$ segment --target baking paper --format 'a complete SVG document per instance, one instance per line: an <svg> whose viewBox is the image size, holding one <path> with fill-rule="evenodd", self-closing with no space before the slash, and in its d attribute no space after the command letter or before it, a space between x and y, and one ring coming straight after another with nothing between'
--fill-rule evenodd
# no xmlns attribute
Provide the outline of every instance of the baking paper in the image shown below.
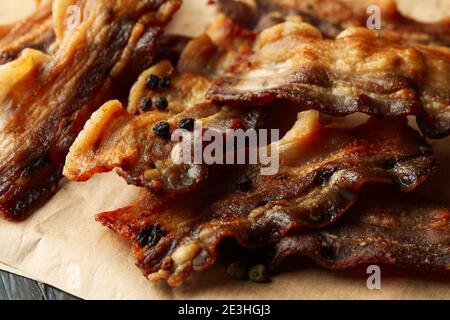
<svg viewBox="0 0 450 320"><path fill-rule="evenodd" d="M291 259L283 268L283 272L275 276L269 284L259 284L231 280L226 274L223 267L217 266L202 274L195 276L180 288L173 289L162 283L156 285L149 282L135 265L130 250L130 245L94 220L94 215L99 212L116 209L128 204L136 193L136 188L128 185L114 173L95 176L90 182L82 183L61 182L61 189L52 199L25 222L15 223L0 220L0 268L39 280L85 299L450 299L450 277L441 275L411 274L401 270L393 270L381 266L381 289L368 289L367 282L369 275L365 268L335 272L325 270L299 259ZM189 35L197 35L201 33L210 19L214 17L214 7L206 5L207 0L186 0L183 9L177 15L169 30ZM433 197L450 200L448 165L450 157L450 139L433 142L444 169L422 188L421 192ZM450 1L408 0L402 2L402 7L429 20L437 20L450 12ZM0 21L10 21L31 9L33 0L21 1L0 0Z"/></svg>

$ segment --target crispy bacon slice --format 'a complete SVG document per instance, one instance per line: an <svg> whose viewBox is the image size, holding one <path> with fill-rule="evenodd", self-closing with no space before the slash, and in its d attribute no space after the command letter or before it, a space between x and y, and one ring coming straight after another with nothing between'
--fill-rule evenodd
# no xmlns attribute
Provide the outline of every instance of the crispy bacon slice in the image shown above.
<svg viewBox="0 0 450 320"><path fill-rule="evenodd" d="M450 22L449 18L437 23L420 23L401 14L398 9L395 0L218 0L219 9L241 26L259 31L288 19L293 16L301 16L304 21L313 25L320 30L325 37L334 38L345 29L353 27L366 27L371 13L366 12L370 6L376 5L380 8L381 18L381 29L386 31L395 32L397 36L410 43L432 44L450 46Z"/></svg>
<svg viewBox="0 0 450 320"><path fill-rule="evenodd" d="M339 221L335 224L322 230L291 235L282 239L276 244L272 262L272 268L276 268L285 258L293 255L306 256L313 259L320 265L329 269L341 269L353 267L362 264L387 264L399 266L417 267L424 269L437 269L450 270L450 208L411 195L379 196L375 197L371 194L362 200Z"/></svg>
<svg viewBox="0 0 450 320"><path fill-rule="evenodd" d="M110 171L117 167L122 169L118 172L130 183L156 191L177 192L187 191L193 188L206 178L210 167L199 164L174 164L171 155L176 146L181 144L177 141L171 141L171 137L159 137L153 130L158 122L165 121L174 129L178 128L179 121L183 119L196 119L197 124L201 123L204 129L216 129L224 134L226 129L253 128L257 125L258 113L245 112L240 108L224 108L205 102L205 95L211 81L203 75L190 73L173 74L173 68L168 61L163 61L143 73L131 92L128 111L117 101L108 102L97 111L88 122L85 128L74 143L66 160L64 175L73 181L86 181L97 173ZM134 115L133 113L139 113L139 101L147 95L153 99L160 95L166 96L169 103L167 110L161 111L155 110ZM150 92L145 86L145 80L150 75L173 75L171 88L157 92Z"/></svg>
<svg viewBox="0 0 450 320"><path fill-rule="evenodd" d="M54 42L55 36L53 31L52 16L52 6L53 0L44 0L39 6L33 15L13 24L0 26L0 65L16 59L22 50L28 48L39 50L43 52L48 52L50 45Z"/></svg>
<svg viewBox="0 0 450 320"><path fill-rule="evenodd" d="M249 128L254 127L257 120L257 114L242 112L238 109L227 109L218 107L212 104L197 104L177 114L162 112L145 113L135 116L127 112L118 101L113 101L104 105L100 110L95 113L73 146L68 156L64 170L64 175L74 181L86 181L96 173L107 172L117 168L122 168L119 172L129 183L140 186L144 186L153 191L180 192L191 190L206 178L210 167L199 164L176 164L172 162L171 154L179 142L172 142L169 137L160 137L155 134L153 129L158 122L165 121L176 130L181 119L192 118L203 124L204 128L220 130L224 133L226 129ZM192 76L184 75L180 80L193 85L197 79Z"/></svg>
<svg viewBox="0 0 450 320"><path fill-rule="evenodd" d="M118 101L107 103L95 113L75 142L66 160L64 175L74 181L85 181L97 173L110 171L115 168L121 168L119 172L129 183L146 187L153 191L181 192L190 190L204 180L215 167L197 164L173 164L171 155L173 150L180 143L171 141L170 137L159 137L152 130L158 122L164 121L170 124L172 129L177 129L180 120L192 118L205 129L215 129L224 134L226 129L248 129L256 127L261 113L259 109L255 112L249 109L221 107L208 102L206 98L206 93L210 87L213 79L221 74L234 61L239 49L244 47L254 39L253 34L248 33L233 25L230 20L222 16L209 28L208 33L190 41L183 50L176 69L167 61L163 61L143 72L131 90L127 112ZM164 96L168 102L168 108L163 111L153 110L141 113L139 106L142 98L149 98L154 101L158 96ZM145 82L150 75L161 77L168 76L172 78L170 87L152 91L147 88Z"/></svg>
<svg viewBox="0 0 450 320"><path fill-rule="evenodd" d="M228 74L218 80L209 93L210 99L215 102L240 105L264 104L279 100L288 101L302 108L316 109L328 114L342 116L357 112L363 112L376 117L389 119L409 115L417 115L419 126L427 136L433 138L441 138L450 135L450 91L448 86L450 71L450 48L418 45L414 46L404 44L395 36L365 29L350 29L344 32L335 40L323 40L318 29L307 24L292 22L287 22L263 31L260 36L254 53L239 59Z"/></svg>
<svg viewBox="0 0 450 320"><path fill-rule="evenodd" d="M134 0L126 1L85 0L76 2L82 10L80 15L81 19L78 26L71 26L66 23L70 1L54 1L53 6L54 29L57 49L52 56L30 49L24 50L19 58L0 67L0 149L0 213L10 219L21 219L54 192L61 176L65 158L73 141L93 111L106 101L116 80L129 74L128 65L141 41L155 43L141 37L151 35L152 40L159 37L163 28L180 5L180 0L170 0L153 2Z"/></svg>
<svg viewBox="0 0 450 320"><path fill-rule="evenodd" d="M436 163L430 148L417 132L409 127L405 120L381 122L374 120L355 128L342 128L332 125L323 127L319 123L319 115L315 110L301 114L294 128L272 146L271 150L279 150L280 168L276 175L262 176L259 165L242 166L205 184L189 197L179 197L175 202L171 196L159 196L146 191L129 207L97 216L97 220L104 224L123 237L133 242L133 249L138 265L151 280L165 279L172 286L180 285L190 274L204 270L213 264L217 256L217 246L222 239L232 237L242 246L254 248L277 242L292 230L300 230L322 228L334 222L356 202L360 189L365 185L376 183L394 184L403 191L410 191L423 181L434 170Z"/></svg>

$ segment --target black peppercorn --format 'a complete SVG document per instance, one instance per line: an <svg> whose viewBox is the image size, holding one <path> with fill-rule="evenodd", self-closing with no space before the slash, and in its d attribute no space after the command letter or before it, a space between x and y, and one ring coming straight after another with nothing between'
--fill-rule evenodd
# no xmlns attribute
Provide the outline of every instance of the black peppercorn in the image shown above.
<svg viewBox="0 0 450 320"><path fill-rule="evenodd" d="M251 179L247 176L245 176L239 181L238 186L240 191L246 192L250 191L251 188L253 183Z"/></svg>
<svg viewBox="0 0 450 320"><path fill-rule="evenodd" d="M318 185L322 185L329 181L332 177L338 170L338 168L325 168L318 170L318 174L317 183Z"/></svg>
<svg viewBox="0 0 450 320"><path fill-rule="evenodd" d="M186 119L181 119L179 122L179 128L189 131L193 131L195 126L195 119L189 118L184 118Z"/></svg>
<svg viewBox="0 0 450 320"><path fill-rule="evenodd" d="M171 78L168 76L163 76L160 81L160 84L161 88L167 88L171 86Z"/></svg>
<svg viewBox="0 0 450 320"><path fill-rule="evenodd" d="M269 279L269 273L267 267L263 265L259 264L250 268L248 272L248 276L251 281L262 283L263 282L267 282Z"/></svg>
<svg viewBox="0 0 450 320"><path fill-rule="evenodd" d="M384 167L386 170L390 170L394 169L397 165L398 164L398 160L394 159L390 159L392 160L388 160L385 164Z"/></svg>
<svg viewBox="0 0 450 320"><path fill-rule="evenodd" d="M166 110L168 107L168 102L166 98L162 97L157 97L155 101L155 105L158 110Z"/></svg>
<svg viewBox="0 0 450 320"><path fill-rule="evenodd" d="M148 97L141 98L139 106L141 111L144 112L149 111L151 109L152 105L152 99Z"/></svg>
<svg viewBox="0 0 450 320"><path fill-rule="evenodd" d="M166 122L160 122L155 125L153 130L156 135L162 137L166 137L170 135L171 129L170 124Z"/></svg>
<svg viewBox="0 0 450 320"><path fill-rule="evenodd" d="M157 89L159 87L160 79L158 76L154 75L151 75L147 77L145 81L145 84L148 89L153 90Z"/></svg>

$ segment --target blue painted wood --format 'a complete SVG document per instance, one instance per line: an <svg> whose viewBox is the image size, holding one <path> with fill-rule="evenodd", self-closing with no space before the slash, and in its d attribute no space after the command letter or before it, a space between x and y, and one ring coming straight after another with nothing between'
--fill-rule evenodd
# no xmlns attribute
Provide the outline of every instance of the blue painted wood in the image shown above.
<svg viewBox="0 0 450 320"><path fill-rule="evenodd" d="M4 271L0 271L0 300L76 300L79 299L69 294L50 286L19 276Z"/></svg>

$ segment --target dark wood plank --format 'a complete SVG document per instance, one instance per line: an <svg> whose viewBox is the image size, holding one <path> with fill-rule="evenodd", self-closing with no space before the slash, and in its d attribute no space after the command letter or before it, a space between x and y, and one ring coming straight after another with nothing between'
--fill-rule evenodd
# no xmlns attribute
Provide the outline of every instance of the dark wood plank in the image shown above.
<svg viewBox="0 0 450 320"><path fill-rule="evenodd" d="M19 276L4 271L0 271L0 300L77 300L77 298L53 287Z"/></svg>

